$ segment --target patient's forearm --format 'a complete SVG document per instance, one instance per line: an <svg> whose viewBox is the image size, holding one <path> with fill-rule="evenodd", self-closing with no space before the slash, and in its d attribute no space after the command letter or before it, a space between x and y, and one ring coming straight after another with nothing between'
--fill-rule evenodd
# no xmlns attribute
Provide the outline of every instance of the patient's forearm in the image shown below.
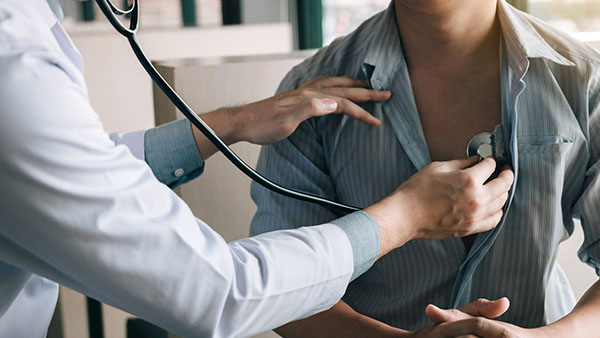
<svg viewBox="0 0 600 338"><path fill-rule="evenodd" d="M275 330L279 334L286 338L305 337L344 337L348 338L357 337L397 337L399 333L406 332L363 315L355 311L348 305L341 301L329 310L295 322L283 326Z"/></svg>
<svg viewBox="0 0 600 338"><path fill-rule="evenodd" d="M597 282L591 286L580 300L572 312L560 320L543 328L543 330L548 337L590 337L598 335L598 318L600 318L600 281Z"/></svg>

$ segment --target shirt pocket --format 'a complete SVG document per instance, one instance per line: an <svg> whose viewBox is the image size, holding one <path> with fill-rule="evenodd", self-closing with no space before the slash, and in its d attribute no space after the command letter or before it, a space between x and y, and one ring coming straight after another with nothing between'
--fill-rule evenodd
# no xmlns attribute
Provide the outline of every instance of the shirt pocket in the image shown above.
<svg viewBox="0 0 600 338"><path fill-rule="evenodd" d="M555 154L567 149L574 142L571 138L555 135L557 136L522 136L518 137L518 146L519 154Z"/></svg>
<svg viewBox="0 0 600 338"><path fill-rule="evenodd" d="M531 255L530 250L534 250L537 264L547 264L554 253L553 249L558 243L564 234L557 226L561 226L563 217L561 203L565 185L566 163L573 145L573 139L559 135L541 136L519 136L518 155L518 180L513 200L504 231L508 237L520 241L520 255Z"/></svg>

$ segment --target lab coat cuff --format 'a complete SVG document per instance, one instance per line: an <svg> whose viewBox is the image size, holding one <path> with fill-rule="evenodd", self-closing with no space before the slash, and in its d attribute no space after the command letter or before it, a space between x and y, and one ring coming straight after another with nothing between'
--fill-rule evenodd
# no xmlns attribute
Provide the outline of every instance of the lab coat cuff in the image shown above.
<svg viewBox="0 0 600 338"><path fill-rule="evenodd" d="M204 162L197 148L189 121L182 119L150 129L145 132L144 145L145 160L152 170L154 174L162 183L167 185L172 188L190 181L201 175L204 169Z"/></svg>
<svg viewBox="0 0 600 338"><path fill-rule="evenodd" d="M367 271L375 262L380 252L380 235L378 226L375 220L367 213L363 211L359 211L346 216L331 222L341 228L349 238L353 252L354 260L354 272L351 279L352 281Z"/></svg>
<svg viewBox="0 0 600 338"><path fill-rule="evenodd" d="M124 134L115 133L110 135L110 137L116 145L123 145L127 146L132 154L137 158L144 161L144 135L145 131L141 130Z"/></svg>

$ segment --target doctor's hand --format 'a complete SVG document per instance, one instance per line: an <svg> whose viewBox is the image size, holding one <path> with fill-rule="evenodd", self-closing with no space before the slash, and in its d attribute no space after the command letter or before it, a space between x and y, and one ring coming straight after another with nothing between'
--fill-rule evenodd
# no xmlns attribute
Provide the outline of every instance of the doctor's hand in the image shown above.
<svg viewBox="0 0 600 338"><path fill-rule="evenodd" d="M369 125L376 126L380 124L379 120L354 102L381 101L388 100L391 96L391 92L368 89L368 83L346 77L319 77L308 81L299 88L261 101L237 107L223 108L213 112L204 114L200 117L229 145L241 141L246 141L257 144L269 144L285 139L293 133L301 122L309 118L336 113L343 113ZM205 160L217 150L212 145L200 132L193 128L196 142L202 156Z"/></svg>
<svg viewBox="0 0 600 338"><path fill-rule="evenodd" d="M416 239L433 240L454 237L462 237L492 229L500 222L503 212L503 207L507 200L509 191L514 179L512 171L508 169L503 170L496 179L486 182L494 172L496 165L494 160L489 158L477 163L476 158L465 160L432 163L414 175L389 196L381 201L365 209L375 220L380 228L381 240L380 257L410 240Z"/></svg>
<svg viewBox="0 0 600 338"><path fill-rule="evenodd" d="M391 96L391 92L368 89L368 83L346 77L319 77L308 81L299 88L285 93L280 94L262 101L239 107L240 111L239 115L240 125L238 139L257 144L269 144L285 139L293 133L301 122L310 118L336 113L343 113L364 123L373 126L378 126L381 121L353 102L382 101L388 100Z"/></svg>

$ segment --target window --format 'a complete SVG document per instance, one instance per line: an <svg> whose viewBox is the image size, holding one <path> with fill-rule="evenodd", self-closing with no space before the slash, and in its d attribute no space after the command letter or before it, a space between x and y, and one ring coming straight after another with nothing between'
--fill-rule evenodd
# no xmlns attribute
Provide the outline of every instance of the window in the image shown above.
<svg viewBox="0 0 600 338"><path fill-rule="evenodd" d="M336 38L347 34L357 28L363 22L376 13L388 7L391 0L323 0L323 41L325 45L329 44Z"/></svg>
<svg viewBox="0 0 600 338"><path fill-rule="evenodd" d="M600 35L600 1L596 0L529 0L528 5L528 11L535 16L551 24L560 30L571 33L585 32L589 35L595 32ZM600 36L596 37L600 40Z"/></svg>
<svg viewBox="0 0 600 338"><path fill-rule="evenodd" d="M586 41L600 41L600 0L507 0L518 8L524 10L563 31L573 34L577 37ZM336 38L347 34L355 29L362 22L377 12L382 10L389 6L390 0L323 0L323 38L324 44L328 44Z"/></svg>

